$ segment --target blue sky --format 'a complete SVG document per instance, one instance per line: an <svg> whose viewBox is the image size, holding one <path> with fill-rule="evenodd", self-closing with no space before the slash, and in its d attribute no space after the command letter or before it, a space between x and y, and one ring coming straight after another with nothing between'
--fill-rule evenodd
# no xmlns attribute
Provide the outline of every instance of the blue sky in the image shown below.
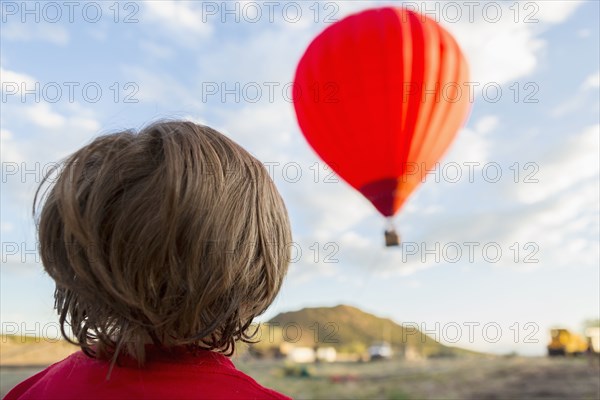
<svg viewBox="0 0 600 400"><path fill-rule="evenodd" d="M100 133L142 126L161 117L184 117L215 127L239 142L274 171L272 176L289 208L295 241L302 254L293 262L280 295L264 317L307 306L350 304L403 323L415 323L447 344L453 341L456 323L463 328L456 344L483 351L543 354L549 326L560 325L579 330L584 319L599 317L599 288L599 84L599 2L598 1L477 2L471 16L465 2L457 2L460 17L443 3L403 2L429 14L455 35L471 66L475 93L471 117L440 165L440 171L419 188L395 220L406 244L400 249L384 249L382 243L383 220L366 200L342 182L324 178L330 173L305 142L298 128L288 91L297 61L314 36L335 20L362 9L401 2L302 2L242 3L198 2L77 3L72 12L60 2L58 10L28 2L28 14L19 2L2 2L0 77L2 81L1 117L2 171L1 211L2 255L0 307L3 329L37 330L35 323L54 323L52 284L35 257L35 231L30 213L34 189L44 167L79 148ZM478 322L470 339L468 324ZM38 92L23 97L22 88ZM495 326L503 330L495 341ZM456 164L462 177L455 181ZM475 165L470 180L468 165ZM494 249L503 251L496 261ZM467 254L473 241L473 257Z"/></svg>

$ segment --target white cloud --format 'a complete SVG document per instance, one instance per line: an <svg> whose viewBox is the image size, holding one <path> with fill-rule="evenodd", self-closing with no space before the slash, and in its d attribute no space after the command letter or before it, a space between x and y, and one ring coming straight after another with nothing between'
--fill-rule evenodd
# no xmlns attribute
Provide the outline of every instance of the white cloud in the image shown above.
<svg viewBox="0 0 600 400"><path fill-rule="evenodd" d="M31 76L27 74L21 73L14 71L5 69L0 66L0 79L1 87L5 89L5 84L11 84L6 86L6 88L11 90L11 92L15 90L17 94L21 93L21 88L24 83L26 88L32 88L35 83L35 79Z"/></svg>
<svg viewBox="0 0 600 400"><path fill-rule="evenodd" d="M600 71L599 71L588 76L580 86L579 91L569 97L551 109L550 113L553 117L558 118L571 114L589 105L588 96L588 92L597 92L600 85ZM594 109L597 110L598 106L596 105Z"/></svg>
<svg viewBox="0 0 600 400"><path fill-rule="evenodd" d="M2 162L20 163L26 159L16 144L14 136L12 132L6 129L2 128L0 131L0 138L1 146L0 151Z"/></svg>
<svg viewBox="0 0 600 400"><path fill-rule="evenodd" d="M465 162L478 162L482 165L489 161L491 154L491 139L489 135L499 124L499 117L492 115L488 115L480 118L473 124L475 129L465 128L461 129L457 135L456 141L452 144L448 155L444 157L441 161L443 163L455 162L463 166Z"/></svg>
<svg viewBox="0 0 600 400"><path fill-rule="evenodd" d="M201 10L202 3L166 0L159 1L148 1L143 3L142 11L144 14L140 19L148 24L154 30L162 30L171 38L173 43L191 46L197 44L196 40L208 37L212 33L212 28L208 20L203 21L203 14Z"/></svg>
<svg viewBox="0 0 600 400"><path fill-rule="evenodd" d="M39 126L43 128L55 129L60 128L64 126L66 122L66 118L60 114L53 111L50 106L46 103L39 103L34 105L26 107L25 112L30 121Z"/></svg>
<svg viewBox="0 0 600 400"><path fill-rule="evenodd" d="M78 116L73 116L68 120L71 126L79 131L88 131L86 132L94 131L98 131L100 128L100 123L96 119L87 117Z"/></svg>
<svg viewBox="0 0 600 400"><path fill-rule="evenodd" d="M499 122L499 118L494 115L487 115L480 118L475 124L475 130L481 134L486 134L494 130L498 126Z"/></svg>
<svg viewBox="0 0 600 400"><path fill-rule="evenodd" d="M9 23L3 24L2 31L2 37L4 40L17 41L39 41L48 42L57 45L64 46L68 44L70 40L69 32L63 26L56 24L40 22L41 23L34 23L24 24L19 21Z"/></svg>
<svg viewBox="0 0 600 400"><path fill-rule="evenodd" d="M583 89L595 89L600 88L600 71L596 71L598 72L594 73L587 77L582 86Z"/></svg>
<svg viewBox="0 0 600 400"><path fill-rule="evenodd" d="M472 81L478 82L482 85L489 82L495 82L499 84L504 84L533 72L538 64L538 53L544 46L544 42L536 37L533 28L530 24L516 24L509 17L501 18L497 23L490 23L480 18L471 23L444 25L447 29L455 35L459 44L464 51L470 67Z"/></svg>
<svg viewBox="0 0 600 400"><path fill-rule="evenodd" d="M560 0L556 1L545 1L527 2L521 5L521 12L523 16L531 15L531 18L538 19L543 22L556 23L561 23L567 20L575 12L577 8L583 4L583 1L579 0ZM532 2L532 5L526 5ZM533 6L537 4L537 8Z"/></svg>
<svg viewBox="0 0 600 400"><path fill-rule="evenodd" d="M519 200L527 204L538 202L550 197L564 193L572 187L577 185L581 182L598 176L600 170L598 156L598 150L600 146L600 125L593 125L575 136L570 137L557 149L539 162L539 173L535 176L540 182L532 186L520 185L517 194Z"/></svg>

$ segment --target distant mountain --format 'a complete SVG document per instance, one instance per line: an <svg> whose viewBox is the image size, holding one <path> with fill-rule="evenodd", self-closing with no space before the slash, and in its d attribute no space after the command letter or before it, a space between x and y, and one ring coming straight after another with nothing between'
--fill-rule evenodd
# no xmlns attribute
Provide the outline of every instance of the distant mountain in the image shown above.
<svg viewBox="0 0 600 400"><path fill-rule="evenodd" d="M471 355L480 354L468 350L446 346L412 327L404 327L387 318L381 318L348 305L340 305L333 307L304 308L298 311L287 312L279 314L267 322L261 329L261 341L257 344L257 348L266 348L280 345L285 342L299 346L320 347L332 346L340 352L349 353L362 353L375 343L384 341L390 343L396 352L404 352L408 351L423 356L442 356Z"/></svg>

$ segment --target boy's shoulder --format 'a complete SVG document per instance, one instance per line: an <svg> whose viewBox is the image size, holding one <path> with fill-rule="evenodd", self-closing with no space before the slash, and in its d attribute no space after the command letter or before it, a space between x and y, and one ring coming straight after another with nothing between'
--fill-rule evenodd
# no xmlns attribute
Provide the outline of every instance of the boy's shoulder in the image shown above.
<svg viewBox="0 0 600 400"><path fill-rule="evenodd" d="M9 392L5 400L19 400L39 398L88 399L122 398L137 399L163 399L167 398L192 399L289 399L289 397L262 386L252 378L237 369L229 358L211 351L203 351L193 356L179 357L175 359L171 357L151 357L142 369L129 365L114 366L108 379L110 366L109 362L92 359L79 351L24 381Z"/></svg>

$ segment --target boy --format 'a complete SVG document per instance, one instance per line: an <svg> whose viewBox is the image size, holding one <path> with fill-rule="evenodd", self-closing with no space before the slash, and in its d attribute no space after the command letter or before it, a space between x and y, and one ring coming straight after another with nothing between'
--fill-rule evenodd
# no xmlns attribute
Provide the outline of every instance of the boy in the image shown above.
<svg viewBox="0 0 600 400"><path fill-rule="evenodd" d="M13 389L4 399L162 399L239 398L282 399L287 397L262 386L235 368L228 358L234 351L235 341L251 341L248 329L254 317L264 312L278 293L289 263L290 224L284 203L262 164L236 143L211 128L184 121L168 121L152 124L137 133L126 131L100 137L70 156L50 188L40 191L51 179L47 176L38 189L34 202L34 213L41 209L37 221L41 255L45 270L56 282L55 302L64 338L82 347L80 351L26 380Z"/></svg>

